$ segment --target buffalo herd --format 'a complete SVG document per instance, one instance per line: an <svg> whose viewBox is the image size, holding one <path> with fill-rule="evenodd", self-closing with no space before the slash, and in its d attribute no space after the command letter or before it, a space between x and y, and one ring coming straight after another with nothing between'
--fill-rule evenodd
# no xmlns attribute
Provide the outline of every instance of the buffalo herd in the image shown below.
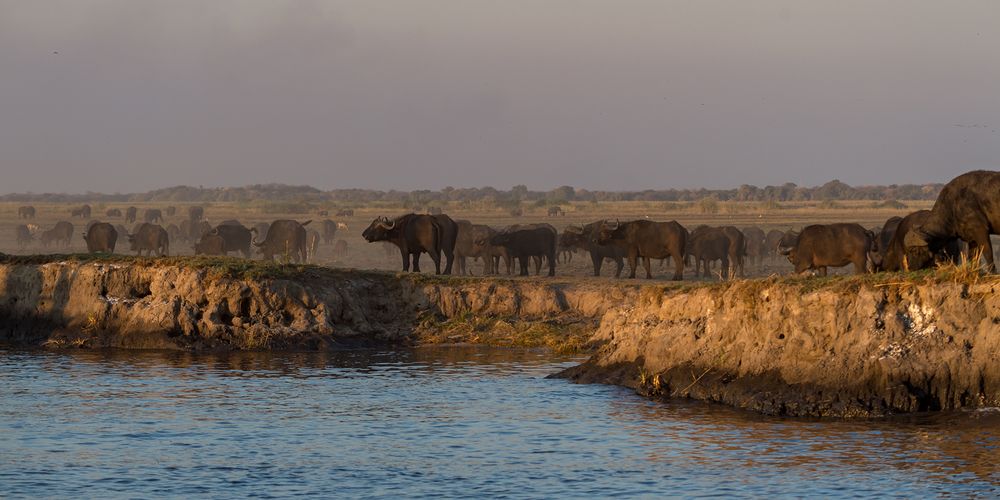
<svg viewBox="0 0 1000 500"><path fill-rule="evenodd" d="M686 267L692 267L695 276L727 278L744 275L746 265L760 268L765 261L785 256L797 274L814 273L825 277L829 268L851 265L854 273L926 269L939 263L984 258L989 272L996 272L990 235L1000 233L1000 172L975 171L960 175L945 185L932 208L889 219L879 227L868 229L856 223L813 224L796 231L763 230L757 227L699 226L689 230L676 221L602 219L583 225L567 225L561 232L549 223L516 224L501 228L451 218L436 207L428 213L376 218L361 234L369 242L381 242L387 256L399 252L403 271L420 272L420 254L429 254L436 274L451 274L454 266L458 274L471 274L469 259L483 261L482 274L513 273L516 264L520 275L528 275L531 267L539 275L544 264L550 277L555 275L559 261L569 262L575 252L590 254L594 276L600 276L605 261L615 263L614 277L621 277L627 261L630 279L636 277L640 262L647 278L652 278L652 259L673 267L672 280L682 280ZM132 228L91 220L82 234L89 252L114 252L119 240L125 240L136 255L170 255L171 241L192 244L195 254L224 255L235 252L249 259L254 251L266 260L280 259L287 262L315 262L320 243L332 245L335 256L347 253L347 242L336 235L347 228L346 223L324 220L314 229L307 229L311 222L282 219L247 227L233 219L212 225L205 218L204 207L191 206L181 223L162 226L164 214L160 209L145 209L142 222ZM18 224L15 229L16 243L23 249L37 239L43 247L69 248L75 229L72 223L62 220L43 232L37 224ZM124 217L126 224L136 223L137 207L106 210L107 217ZM34 219L37 211L31 206L22 206L16 211L20 219ZM71 215L87 219L92 212L89 204L71 209ZM173 206L165 208L168 217L178 213ZM565 216L561 209L548 212L553 217ZM353 215L353 210L343 210L337 214Z"/></svg>

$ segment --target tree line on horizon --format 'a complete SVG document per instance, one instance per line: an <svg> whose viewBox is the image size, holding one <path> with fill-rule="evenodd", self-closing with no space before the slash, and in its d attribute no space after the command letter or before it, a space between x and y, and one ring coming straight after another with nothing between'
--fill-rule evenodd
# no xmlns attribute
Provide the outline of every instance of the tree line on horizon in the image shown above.
<svg viewBox="0 0 1000 500"><path fill-rule="evenodd" d="M792 183L762 187L746 184L734 189L671 189L632 191L587 190L566 185L547 191L530 190L524 185L517 185L508 190L500 190L493 187L465 188L446 187L439 190L412 190L337 189L325 191L309 186L277 184L259 184L240 187L210 188L186 186L177 186L140 193L122 194L87 193L83 194L33 193L14 193L0 196L0 201L15 202L238 202L273 201L349 204L381 202L415 207L448 202L491 202L499 206L514 206L525 202L551 205L575 202L640 201L663 202L693 202L701 200L767 202L857 200L883 201L898 200L935 200L944 183L874 186L850 186L838 180L833 180L820 186L804 187Z"/></svg>

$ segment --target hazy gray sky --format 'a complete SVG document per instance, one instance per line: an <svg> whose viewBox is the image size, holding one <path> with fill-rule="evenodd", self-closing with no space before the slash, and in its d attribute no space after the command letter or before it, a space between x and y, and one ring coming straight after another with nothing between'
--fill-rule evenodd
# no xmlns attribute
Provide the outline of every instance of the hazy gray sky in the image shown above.
<svg viewBox="0 0 1000 500"><path fill-rule="evenodd" d="M742 183L815 185L837 177L850 184L936 182L973 168L1000 169L1000 1L756 0L711 1L551 0L360 0L356 1L202 0L0 0L0 191L130 192L181 184L213 186L269 182L390 189L524 184L542 190L562 184L612 190L681 187L735 187Z"/></svg>

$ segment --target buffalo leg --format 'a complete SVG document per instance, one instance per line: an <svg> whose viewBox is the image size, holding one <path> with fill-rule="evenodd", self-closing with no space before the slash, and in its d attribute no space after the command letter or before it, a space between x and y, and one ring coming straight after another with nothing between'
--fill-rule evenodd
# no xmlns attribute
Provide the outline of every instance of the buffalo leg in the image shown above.
<svg viewBox="0 0 1000 500"><path fill-rule="evenodd" d="M549 267L548 276L550 277L555 276L555 272L556 260L557 256L555 250L553 249L549 256Z"/></svg>
<svg viewBox="0 0 1000 500"><path fill-rule="evenodd" d="M729 280L729 272L730 262L728 258L728 255L724 255L721 261L721 274L722 280ZM735 268L735 262L734 265Z"/></svg>
<svg viewBox="0 0 1000 500"><path fill-rule="evenodd" d="M672 259L674 262L675 272L672 280L678 281L679 280L683 280L684 267L683 256L681 252L679 252L671 255Z"/></svg>
<svg viewBox="0 0 1000 500"><path fill-rule="evenodd" d="M638 265L638 257L637 252L630 251L628 257L628 261L630 269L630 273L629 278L633 280L636 276L636 273Z"/></svg>
<svg viewBox="0 0 1000 500"><path fill-rule="evenodd" d="M619 279L623 271L625 265L623 257L615 257L616 268L615 277Z"/></svg>
<svg viewBox="0 0 1000 500"><path fill-rule="evenodd" d="M596 252L590 252L593 265L593 270L594 276L600 276L600 272L602 267L603 261L603 257L599 256Z"/></svg>
<svg viewBox="0 0 1000 500"><path fill-rule="evenodd" d="M456 262L455 262L457 269L457 275L466 275L466 258L464 255L456 256Z"/></svg>
<svg viewBox="0 0 1000 500"><path fill-rule="evenodd" d="M642 257L643 261L643 265L646 272L646 277L647 279L651 279L652 277L650 268L651 264L651 259L648 257Z"/></svg>
<svg viewBox="0 0 1000 500"><path fill-rule="evenodd" d="M443 273L441 273L441 256L440 252L428 252L434 264L435 270L435 274L439 275ZM445 274L449 274L451 270L447 269Z"/></svg>
<svg viewBox="0 0 1000 500"><path fill-rule="evenodd" d="M978 251L986 261L987 272L996 274L996 270L992 245L988 231L982 231L981 234L976 234L968 243L968 251L970 258L977 258L975 265L979 265L979 256L976 255Z"/></svg>
<svg viewBox="0 0 1000 500"><path fill-rule="evenodd" d="M410 269L410 257L409 252L405 249L401 247L400 248L403 264L403 271L407 273Z"/></svg>
<svg viewBox="0 0 1000 500"><path fill-rule="evenodd" d="M420 256L420 252L415 252L411 254L412 258L412 271L418 273L420 272L419 261Z"/></svg>
<svg viewBox="0 0 1000 500"><path fill-rule="evenodd" d="M520 276L529 276L529 270L528 272L529 264L529 257L524 255L516 257L518 261L520 268Z"/></svg>

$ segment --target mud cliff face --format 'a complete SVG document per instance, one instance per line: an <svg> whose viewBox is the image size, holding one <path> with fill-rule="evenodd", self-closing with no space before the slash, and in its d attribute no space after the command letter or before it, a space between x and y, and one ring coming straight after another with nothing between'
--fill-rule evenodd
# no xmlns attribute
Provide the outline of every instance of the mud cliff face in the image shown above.
<svg viewBox="0 0 1000 500"><path fill-rule="evenodd" d="M91 261L5 258L0 263L0 342L18 345L176 349L321 349L419 341L430 337L442 322L466 316L512 322L550 321L558 325L585 324L588 336L607 307L603 289L511 281L450 279L436 280L420 276L373 272L348 272L307 266L289 276L257 278L219 274L213 265L191 265L182 261L126 258ZM457 333L450 341L467 340L469 332L452 324ZM227 261L207 259L208 264Z"/></svg>
<svg viewBox="0 0 1000 500"><path fill-rule="evenodd" d="M561 374L578 381L620 384L635 388L639 393L656 398L687 397L723 403L769 414L805 416L877 416L891 413L1000 405L1000 280L992 279L975 283L923 282L876 283L850 279L811 290L815 283L771 280L739 282L726 286L643 294L637 304L607 311L594 337L607 342L590 361Z"/></svg>

